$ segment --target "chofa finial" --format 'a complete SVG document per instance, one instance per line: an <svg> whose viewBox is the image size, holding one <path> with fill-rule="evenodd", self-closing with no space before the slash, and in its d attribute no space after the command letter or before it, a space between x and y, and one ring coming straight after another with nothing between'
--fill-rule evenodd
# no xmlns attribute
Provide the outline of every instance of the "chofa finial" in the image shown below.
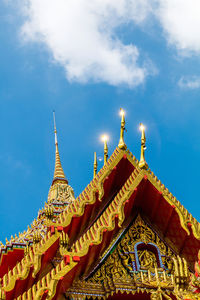
<svg viewBox="0 0 200 300"><path fill-rule="evenodd" d="M95 151L94 154L94 167L93 178L96 176L97 172L97 156Z"/></svg>
<svg viewBox="0 0 200 300"><path fill-rule="evenodd" d="M104 166L106 164L108 157L108 149L107 142L109 138L108 135L105 134L101 136L101 139L104 143Z"/></svg>
<svg viewBox="0 0 200 300"><path fill-rule="evenodd" d="M125 150L127 147L124 141L124 137L125 123L125 111L121 108L120 107L121 123L120 138L118 146L120 149Z"/></svg>
<svg viewBox="0 0 200 300"><path fill-rule="evenodd" d="M140 123L141 139L141 154L140 158L139 167L142 169L147 169L148 167L148 165L145 160L145 154L146 146L145 142L146 144L145 130L145 126L141 123Z"/></svg>

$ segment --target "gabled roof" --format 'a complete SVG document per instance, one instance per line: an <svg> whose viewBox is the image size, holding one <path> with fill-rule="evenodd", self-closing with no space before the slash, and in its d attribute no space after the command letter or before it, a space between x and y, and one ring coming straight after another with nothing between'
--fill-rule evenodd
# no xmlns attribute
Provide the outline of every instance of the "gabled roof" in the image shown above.
<svg viewBox="0 0 200 300"><path fill-rule="evenodd" d="M77 227L73 222L81 221L83 226L85 221L82 219L83 213L91 213L90 208L96 209L93 205L95 203L100 206L105 204L105 201L96 201L99 199L93 189L99 188L98 189L102 199L107 196L107 193L114 192L110 190L111 186L107 179L113 180L113 185L119 186L123 184L123 178L119 178L120 173L124 168L127 172L125 177L129 175L134 167L133 166L134 162L136 159L130 155L128 160L123 158L123 153L117 148L106 164L99 172L96 177L86 188L76 200L69 204L69 208L67 211L69 215L71 223L67 223L68 227L66 225L66 229L70 230ZM17 269L25 269L27 272L15 272L10 271L7 275L4 276L4 282L7 284L4 284L5 289L7 292L12 291L18 278L22 279L29 278L29 273L37 274L46 264L46 257L48 257L47 261L55 255L58 245L58 241L60 236L59 232L61 227L65 225L59 221L58 223L52 223L48 221L46 225L50 228L53 226L55 234L51 235L50 232L31 250L31 247L29 250L30 253L26 256L26 259L21 262L17 263ZM45 253L45 257L43 257L43 253ZM77 208L76 203L79 203ZM115 165L117 167L115 170Z"/></svg>
<svg viewBox="0 0 200 300"><path fill-rule="evenodd" d="M3 290L7 291L8 299L12 299L13 295L20 295L21 291L27 290L24 295L34 295L34 299L39 299L38 296L47 292L50 299L62 292L64 288L69 287L75 277L87 271L109 245L114 236L119 232L124 220L127 220L139 212L144 214L149 220L160 234L161 237L174 247L177 254L183 255L192 266L197 256L198 249L200 249L200 225L158 179L151 170L140 169L138 161L134 157L128 150L121 150L116 148L109 160L92 181L75 201L68 206L66 210L58 218L57 222L48 222L49 230L45 238L32 249L30 249L25 259L12 271L3 279ZM49 268L49 262L56 254L58 247L62 255L56 267L57 268ZM47 274L41 272L47 268Z"/></svg>

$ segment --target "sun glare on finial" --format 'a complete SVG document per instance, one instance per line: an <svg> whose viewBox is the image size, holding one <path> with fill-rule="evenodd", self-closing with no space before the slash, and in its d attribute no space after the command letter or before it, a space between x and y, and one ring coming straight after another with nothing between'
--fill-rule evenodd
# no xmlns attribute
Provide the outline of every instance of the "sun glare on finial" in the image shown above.
<svg viewBox="0 0 200 300"><path fill-rule="evenodd" d="M120 134L120 138L119 142L118 147L123 150L126 150L127 147L124 141L124 137L125 125L125 112L121 107L119 113L121 117L121 125Z"/></svg>
<svg viewBox="0 0 200 300"><path fill-rule="evenodd" d="M139 126L140 131L144 131L146 128L141 122L140 124L140 128Z"/></svg>
<svg viewBox="0 0 200 300"><path fill-rule="evenodd" d="M119 114L120 116L124 116L125 114L125 113L124 109L120 108Z"/></svg>
<svg viewBox="0 0 200 300"><path fill-rule="evenodd" d="M103 136L102 134L100 138L102 142L107 142L109 140L109 136L107 134L103 134Z"/></svg>
<svg viewBox="0 0 200 300"><path fill-rule="evenodd" d="M109 136L107 134L103 134L102 136L101 134L101 140L104 144L104 166L106 164L108 157L108 150L107 141L109 140Z"/></svg>
<svg viewBox="0 0 200 300"><path fill-rule="evenodd" d="M140 157L139 166L141 169L148 169L148 165L145 160L145 156L146 144L145 129L145 126L141 123L140 122L140 126L139 128L141 132L141 153Z"/></svg>

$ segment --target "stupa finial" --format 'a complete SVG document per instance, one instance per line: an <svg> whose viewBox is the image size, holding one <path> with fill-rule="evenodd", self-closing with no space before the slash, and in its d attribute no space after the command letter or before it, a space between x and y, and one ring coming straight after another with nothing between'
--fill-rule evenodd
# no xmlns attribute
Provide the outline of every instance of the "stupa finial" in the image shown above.
<svg viewBox="0 0 200 300"><path fill-rule="evenodd" d="M106 164L108 157L108 148L107 143L108 139L108 135L105 134L101 136L101 139L104 143L104 166Z"/></svg>
<svg viewBox="0 0 200 300"><path fill-rule="evenodd" d="M125 123L125 111L121 108L120 107L121 123L120 138L118 146L120 149L125 150L127 147L124 141L124 137Z"/></svg>
<svg viewBox="0 0 200 300"><path fill-rule="evenodd" d="M139 167L142 169L147 169L148 167L148 165L145 160L145 154L146 146L145 142L146 144L145 130L145 126L141 123L140 123L141 139L141 154L140 158Z"/></svg>
<svg viewBox="0 0 200 300"><path fill-rule="evenodd" d="M58 147L57 133L55 117L55 111L53 111L54 125L55 141L55 165L54 176L53 180L60 179L64 179L66 180L64 172L61 164L59 152Z"/></svg>
<svg viewBox="0 0 200 300"><path fill-rule="evenodd" d="M93 177L95 177L97 173L97 156L95 151L94 154L94 170Z"/></svg>

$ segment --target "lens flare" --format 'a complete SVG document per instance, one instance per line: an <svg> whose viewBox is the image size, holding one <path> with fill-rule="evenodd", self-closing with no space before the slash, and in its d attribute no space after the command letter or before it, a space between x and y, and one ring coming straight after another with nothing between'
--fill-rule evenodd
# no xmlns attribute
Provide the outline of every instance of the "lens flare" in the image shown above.
<svg viewBox="0 0 200 300"><path fill-rule="evenodd" d="M103 136L102 134L100 138L102 142L107 142L109 140L109 136L107 134L103 134Z"/></svg>
<svg viewBox="0 0 200 300"><path fill-rule="evenodd" d="M141 122L140 124L140 128L139 126L140 131L144 131L146 128Z"/></svg>

